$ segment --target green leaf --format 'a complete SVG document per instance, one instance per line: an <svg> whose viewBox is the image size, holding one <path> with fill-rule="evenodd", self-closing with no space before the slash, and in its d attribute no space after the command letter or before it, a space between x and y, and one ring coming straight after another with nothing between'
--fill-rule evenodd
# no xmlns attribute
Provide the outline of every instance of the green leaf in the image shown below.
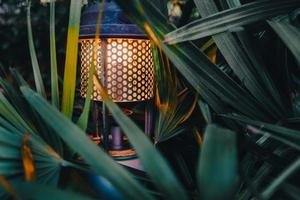
<svg viewBox="0 0 300 200"><path fill-rule="evenodd" d="M156 97L156 102L159 112L157 112L155 131L155 142L160 142L165 141L174 137L179 134L184 132L184 127L183 129L182 124L189 118L193 111L196 103L196 97L186 88L182 90L179 95L177 90L178 80L177 76L168 59L159 48L155 47L153 55L156 68L156 75L157 87L158 93Z"/></svg>
<svg viewBox="0 0 300 200"><path fill-rule="evenodd" d="M109 180L117 189L129 199L153 199L145 190L124 168L119 165L111 158L105 153L94 143L86 136L84 132L61 113L53 107L36 93L27 87L23 86L22 85L21 90L24 95L26 99L35 110L39 113L41 117L71 148L80 154L85 161L90 165L92 170L97 174L103 176Z"/></svg>
<svg viewBox="0 0 300 200"><path fill-rule="evenodd" d="M170 167L169 166L166 161L159 152L153 145L149 139L139 127L127 116L123 113L121 109L113 102L111 100L108 95L103 93L104 90L97 78L95 83L96 87L100 89L103 100L105 104L111 112L113 117L124 132L128 137L130 142L134 148L137 152L140 159L145 170L148 174L159 190L163 192L168 199L181 200L188 199L182 185L180 183Z"/></svg>
<svg viewBox="0 0 300 200"><path fill-rule="evenodd" d="M296 187L298 186L294 186L290 184L283 184L282 187L286 194L288 194L291 198L295 200L300 199L300 192L299 188Z"/></svg>
<svg viewBox="0 0 300 200"><path fill-rule="evenodd" d="M60 170L62 165L67 166L77 166L75 165L63 160L58 154L39 137L35 135L30 135L27 148L30 148L30 153L32 157L32 163L34 167L38 183L45 183L51 185L56 185L60 174ZM0 167L0 174L13 180L24 177L24 169L22 161L23 159L20 149L24 148L23 147L23 139L25 134L17 130L13 129L12 130L0 127ZM5 125L6 122L2 120L1 123L2 126L4 122L5 127L13 127L11 126Z"/></svg>
<svg viewBox="0 0 300 200"><path fill-rule="evenodd" d="M229 130L220 128L214 125L208 125L205 132L204 139L201 149L200 158L199 162L197 175L198 183L198 187L201 199L206 200L232 199L236 188L237 178L237 150L236 137L235 133Z"/></svg>
<svg viewBox="0 0 300 200"><path fill-rule="evenodd" d="M4 128L11 132L16 134L17 133L21 133L14 125L10 123L6 120L4 118L0 117L0 125Z"/></svg>
<svg viewBox="0 0 300 200"><path fill-rule="evenodd" d="M235 38L234 35L228 32L226 33L220 33L212 36L213 40L216 42L217 46L227 62L241 81L251 93L259 102L263 109L267 112L273 115L276 118L281 120L283 113L286 114L286 110L281 101L280 96L262 61L261 60L260 55L256 53L254 48L245 31L241 31L237 33L240 42ZM203 17L214 16L218 11L216 4L212 1L202 1L194 0L198 10ZM250 3L250 6L258 4L263 3L261 2ZM272 4L272 1L267 1L263 4ZM243 45L241 47L240 43Z"/></svg>
<svg viewBox="0 0 300 200"><path fill-rule="evenodd" d="M28 85L28 84L24 79L17 69L15 68L11 68L9 69L11 74L12 76L13 74L13 76L17 82L19 86L20 85Z"/></svg>
<svg viewBox="0 0 300 200"><path fill-rule="evenodd" d="M54 200L52 199L59 200L64 200L68 199L77 200L91 200L92 198L84 196L80 194L77 194L71 191L65 191L58 189L57 188L45 185L33 183L29 183L18 181L12 181L11 184L12 186L15 190L17 194L23 198L27 199L46 200Z"/></svg>
<svg viewBox="0 0 300 200"><path fill-rule="evenodd" d="M95 57L97 49L97 47L93 45L92 60L90 63L89 69L88 84L85 102L84 105L83 111L78 120L77 124L81 129L85 131L87 127L89 116L92 92L93 92L93 88L94 84L93 81L93 77L96 71L95 66L96 60L95 62L96 57ZM101 23L103 12L105 1L104 3L104 0L99 9L99 11L96 28L95 39L97 41L99 40L99 36L101 27Z"/></svg>
<svg viewBox="0 0 300 200"><path fill-rule="evenodd" d="M140 0L144 6L132 4L130 6L123 1L117 0L120 6L125 10L132 20L142 27L146 27L149 35L165 53L179 71L194 88L212 108L212 109L221 113L225 111L224 107L220 107L220 105L227 104L246 115L261 119L271 119L275 116L262 110L257 101L245 90L238 85L207 58L194 44L189 42L171 46L166 45L162 42L164 34L169 32L175 28L163 22L167 20L159 13L157 8L150 2L146 0ZM144 7L148 9L143 9Z"/></svg>
<svg viewBox="0 0 300 200"><path fill-rule="evenodd" d="M6 119L12 124L24 133L34 134L34 131L27 123L23 118L17 111L10 103L5 96L1 93L0 94L0 112L2 116Z"/></svg>
<svg viewBox="0 0 300 200"><path fill-rule="evenodd" d="M298 170L300 169L300 158L298 158L286 169L277 177L273 180L267 188L261 193L262 199L267 199L271 198L272 194L282 185L285 180Z"/></svg>
<svg viewBox="0 0 300 200"><path fill-rule="evenodd" d="M299 66L300 66L300 47L299 49L300 43L300 36L299 38L300 32L300 28L297 27L292 25L288 20L288 18L287 16L284 16L280 17L271 19L273 20L268 20L269 25L273 28L273 29L283 41L295 57L297 61Z"/></svg>
<svg viewBox="0 0 300 200"><path fill-rule="evenodd" d="M19 95L11 83L4 79L0 78L0 84L2 88L4 91L4 95L9 99L11 104L15 106L14 107L17 111L19 113L23 116L23 118L27 119L29 118L28 113L26 109L26 103L25 105L23 100L22 102L22 99L20 99ZM12 71L16 74L13 75L17 76L20 74L15 70L10 70Z"/></svg>
<svg viewBox="0 0 300 200"><path fill-rule="evenodd" d="M59 137L52 133L52 132L41 120L37 113L33 111L23 97L21 96L20 91L16 90L11 83L7 81L0 78L0 83L5 93L3 94L7 97L6 101L2 101L10 111L4 111L1 113L3 117L9 120L20 118L22 125L18 123L13 123L10 121L13 125L19 128L23 133L36 134L40 136L52 147L61 155L63 154L63 146ZM11 72L16 79L19 84L29 86L26 82L16 69L10 69ZM11 113L15 113L12 115Z"/></svg>
<svg viewBox="0 0 300 200"><path fill-rule="evenodd" d="M51 0L50 3L50 51L51 71L51 98L52 104L59 108L59 94L58 77L57 68L56 49L56 45L55 26L55 0Z"/></svg>
<svg viewBox="0 0 300 200"><path fill-rule="evenodd" d="M203 116L204 116L206 123L210 124L211 122L212 124L212 114L209 107L206 103L201 100L198 100L198 105L201 111Z"/></svg>
<svg viewBox="0 0 300 200"><path fill-rule="evenodd" d="M291 129L278 125L276 125L259 121L249 119L249 118L240 115L234 114L236 115L229 114L219 115L222 117L230 119L235 120L244 124L249 125L255 126L262 130L266 130L267 131L272 135L276 136L289 141L298 145L299 147L300 143L300 131L295 130Z"/></svg>
<svg viewBox="0 0 300 200"><path fill-rule="evenodd" d="M80 0L71 0L70 9L69 20L67 40L66 54L66 58L64 72L63 90L62 99L62 104L61 108L63 113L68 117L71 118L73 111L74 100L75 96L76 78L77 65L78 45L79 30L80 22L80 17L81 13L82 1Z"/></svg>
<svg viewBox="0 0 300 200"><path fill-rule="evenodd" d="M38 93L40 93L45 99L46 97L46 95L44 86L40 70L38 62L34 45L32 30L31 23L31 16L30 18L31 12L31 0L27 0L27 24L28 42L29 48L33 71L36 89Z"/></svg>
<svg viewBox="0 0 300 200"><path fill-rule="evenodd" d="M216 13L201 19L196 20L173 31L169 33L165 36L165 42L172 44L185 41L194 40L202 38L220 33L233 30L238 27L246 25L261 20L267 19L268 17L275 16L279 14L286 13L294 9L298 6L300 6L299 0L289 0L283 1L269 0L267 1L261 1L248 3L243 5L236 8L233 8Z"/></svg>
<svg viewBox="0 0 300 200"><path fill-rule="evenodd" d="M88 87L87 90L86 97L84 105L83 111L80 116L77 122L77 125L84 131L86 131L87 126L89 117L90 106L91 102L91 97L93 90L93 77L95 73L95 69L94 62L92 62L91 66L89 69Z"/></svg>
<svg viewBox="0 0 300 200"><path fill-rule="evenodd" d="M267 137L269 137L269 136L281 142L294 148L298 150L300 150L300 145L298 145L293 142L291 142L291 141L281 137L282 136L277 136L268 132L262 131L254 127L250 126L248 126L247 129L251 131L253 133L257 134L261 134Z"/></svg>

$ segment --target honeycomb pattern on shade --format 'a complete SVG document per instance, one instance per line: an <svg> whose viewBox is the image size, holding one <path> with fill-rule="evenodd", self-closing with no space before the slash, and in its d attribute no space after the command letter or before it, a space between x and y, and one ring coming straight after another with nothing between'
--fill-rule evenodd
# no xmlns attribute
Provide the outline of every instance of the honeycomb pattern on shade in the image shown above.
<svg viewBox="0 0 300 200"><path fill-rule="evenodd" d="M154 94L154 66L150 40L142 39L107 38L109 39L105 39L106 47L106 66L105 73L107 90L113 101L118 102L130 102L147 100L153 98ZM96 45L94 63L96 68L96 74L99 80L102 78L102 59L101 40L87 39L82 39L81 44L81 96L86 97L87 88L88 86L89 68L92 62L93 50L93 46ZM98 101L102 100L99 89L94 85L91 99Z"/></svg>

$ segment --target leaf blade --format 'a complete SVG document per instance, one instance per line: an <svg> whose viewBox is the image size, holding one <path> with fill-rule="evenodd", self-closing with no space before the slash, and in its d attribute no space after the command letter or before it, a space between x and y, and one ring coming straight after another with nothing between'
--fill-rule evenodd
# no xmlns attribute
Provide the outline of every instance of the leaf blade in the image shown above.
<svg viewBox="0 0 300 200"><path fill-rule="evenodd" d="M59 108L59 92L58 79L57 66L56 49L56 45L55 26L55 0L51 0L50 3L50 52L51 72L51 98L52 104Z"/></svg>
<svg viewBox="0 0 300 200"><path fill-rule="evenodd" d="M68 118L61 113L50 105L37 94L35 93L29 88L25 86L21 86L21 90L24 95L26 99L35 110L39 113L43 120L52 127L55 131L72 149L77 151L85 160L91 167L91 168L96 174L101 175L105 177L115 185L124 195L130 199L153 199L153 197L146 193L144 188L138 184L126 170L117 164L94 143L88 139L88 138L82 130L71 122Z"/></svg>
<svg viewBox="0 0 300 200"><path fill-rule="evenodd" d="M237 154L235 133L229 130L222 129L214 125L209 125L206 129L203 143L201 149L200 157L197 174L199 192L202 199L207 200L232 199L236 184L237 178Z"/></svg>
<svg viewBox="0 0 300 200"><path fill-rule="evenodd" d="M62 103L61 107L62 111L67 117L71 118L73 111L74 100L75 96L76 76L78 45L79 29L80 17L81 13L82 1L75 0L71 0L69 19L68 31L67 38L66 56L64 72L63 90L62 99Z"/></svg>
<svg viewBox="0 0 300 200"><path fill-rule="evenodd" d="M34 76L35 85L38 93L39 93L45 98L46 98L46 94L43 81L42 78L39 66L35 49L33 39L32 29L31 22L31 0L27 0L27 28L28 42L30 53L31 60Z"/></svg>

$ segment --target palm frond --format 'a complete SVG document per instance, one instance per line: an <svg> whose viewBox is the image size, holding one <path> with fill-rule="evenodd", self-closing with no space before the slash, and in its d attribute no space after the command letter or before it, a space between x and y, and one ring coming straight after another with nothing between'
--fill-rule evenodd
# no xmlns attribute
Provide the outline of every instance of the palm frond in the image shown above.
<svg viewBox="0 0 300 200"><path fill-rule="evenodd" d="M165 42L171 44L198 39L224 32L229 31L233 32L238 29L239 26L243 26L258 21L267 19L270 17L285 13L287 13L292 10L296 7L300 6L300 3L296 0L279 1L277 0L268 0L266 1L261 1L248 3L238 7L225 10L198 20L196 20L165 35ZM205 16L205 12L200 12L200 14ZM200 3L203 0L199 0ZM197 0L195 1L197 5Z"/></svg>
<svg viewBox="0 0 300 200"><path fill-rule="evenodd" d="M146 192L144 188L138 184L136 180L123 168L114 161L86 136L84 132L61 113L53 107L45 100L26 86L22 86L21 90L29 104L39 113L41 117L55 132L57 134L75 151L81 155L85 162L87 162L95 173L104 177L108 179L111 183L115 185L117 189L130 199L153 199L153 197Z"/></svg>

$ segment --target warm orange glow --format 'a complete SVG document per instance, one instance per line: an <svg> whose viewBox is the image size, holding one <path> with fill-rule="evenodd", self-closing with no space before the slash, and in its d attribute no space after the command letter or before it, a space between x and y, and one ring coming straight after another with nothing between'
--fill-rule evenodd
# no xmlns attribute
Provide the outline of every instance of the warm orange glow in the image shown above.
<svg viewBox="0 0 300 200"><path fill-rule="evenodd" d="M143 101L153 98L154 94L154 69L152 49L150 40L144 39L110 38L95 41L94 39L84 39L80 40L81 44L81 96L85 97L86 96L90 64L92 59L92 54L91 49L94 49L95 45L99 47L96 53L97 58L95 63L97 79L102 80L102 67L105 62L105 82L108 94L110 95L113 101L118 102ZM102 101L102 98L100 90L95 82L91 99L98 101ZM102 48L103 42L105 42L106 52L102 52ZM104 53L106 57L103 59Z"/></svg>

